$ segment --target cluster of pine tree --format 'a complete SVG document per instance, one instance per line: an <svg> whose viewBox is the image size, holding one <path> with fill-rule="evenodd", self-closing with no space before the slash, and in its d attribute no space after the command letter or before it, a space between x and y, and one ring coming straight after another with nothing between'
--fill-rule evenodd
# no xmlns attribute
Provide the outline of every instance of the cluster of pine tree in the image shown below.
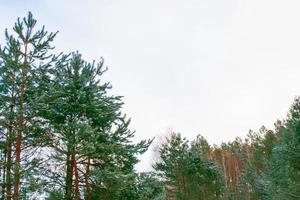
<svg viewBox="0 0 300 200"><path fill-rule="evenodd" d="M5 30L6 43L0 48L0 167L1 199L14 200L30 199L67 200L179 200L291 200L300 198L300 97L296 98L285 120L276 122L274 131L262 127L258 132L250 131L246 139L237 138L232 142L211 146L202 135L190 142L178 133L173 133L158 147L158 160L153 166L154 172L136 173L134 167L138 161L137 156L145 152L153 140L144 140L136 144L131 141L135 134L129 128L130 121L120 112L123 104L121 97L108 94L111 84L102 81L102 75L106 70L103 59L98 62L86 62L78 52L54 55L52 43L57 33L47 32L44 27L36 31L36 21L30 12L26 18L16 20L12 34Z"/></svg>
<svg viewBox="0 0 300 200"><path fill-rule="evenodd" d="M27 17L17 20L13 27L12 33L5 31L6 43L0 49L0 135L1 199L13 200L28 199L69 199L140 199L142 195L146 195L142 191L145 179L148 184L155 180L150 174L136 174L133 167L138 161L137 156L146 151L152 140L143 140L137 144L132 142L133 132L128 129L130 121L121 113L122 97L107 94L112 85L102 81L101 76L106 70L103 64L103 59L98 62L85 62L78 52L67 54L54 55L52 43L57 33L47 32L44 27L37 29L36 21L30 12Z"/></svg>
<svg viewBox="0 0 300 200"><path fill-rule="evenodd" d="M250 131L245 140L237 138L232 142L211 146L202 136L198 136L194 141L189 142L178 133L172 133L160 146L159 150L160 158L154 167L161 179L166 195L165 199L194 200L213 200L217 199L234 200L293 200L300 199L300 97L297 97L291 107L286 118L282 121L275 122L275 130L268 130L263 126L258 132Z"/></svg>

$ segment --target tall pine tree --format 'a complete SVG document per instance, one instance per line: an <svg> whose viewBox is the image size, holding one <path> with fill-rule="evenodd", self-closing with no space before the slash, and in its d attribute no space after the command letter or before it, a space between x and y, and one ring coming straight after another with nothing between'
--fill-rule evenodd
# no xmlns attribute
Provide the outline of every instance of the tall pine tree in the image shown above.
<svg viewBox="0 0 300 200"><path fill-rule="evenodd" d="M5 177L5 189L7 199L11 199L12 195L14 200L21 198L20 193L20 185L24 188L30 185L31 171L36 169L36 166L40 163L38 159L34 159L34 155L38 152L39 142L44 141L42 127L42 123L37 116L37 112L33 108L38 101L39 96L43 95L44 91L41 83L48 79L47 71L51 64L54 60L54 56L48 53L52 48L51 44L56 34L47 32L44 27L36 31L36 21L29 11L27 18L18 19L13 28L13 34L9 34L7 29L5 33L6 39L6 44L0 50L0 93L2 129L2 134L5 138L5 152L6 158L3 173Z"/></svg>
<svg viewBox="0 0 300 200"><path fill-rule="evenodd" d="M135 134L127 128L131 120L126 120L125 116L121 113L122 102L120 96L114 96L107 93L111 86L109 83L102 83L101 75L107 70L103 67L103 59L98 63L93 62L91 63L84 61L79 53L73 53L70 57L66 56L58 62L52 72L52 78L49 91L43 100L44 110L40 112L41 116L49 122L52 131L51 160L49 165L53 164L57 167L51 169L51 180L57 188L64 187L64 198L67 199L102 199L114 199L121 198L121 193L134 179L133 167L137 162L137 155L146 151L151 141L142 141L137 144L132 144L131 139Z"/></svg>

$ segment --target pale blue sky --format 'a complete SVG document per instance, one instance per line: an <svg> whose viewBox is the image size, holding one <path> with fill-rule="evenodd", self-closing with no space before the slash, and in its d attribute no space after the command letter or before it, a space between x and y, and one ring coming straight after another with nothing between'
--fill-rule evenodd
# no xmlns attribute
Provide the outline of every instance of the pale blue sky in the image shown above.
<svg viewBox="0 0 300 200"><path fill-rule="evenodd" d="M295 0L227 0L103 0L87 1L64 0L26 1L0 0L0 40L2 44L4 28L10 28L18 16L24 16L31 10L40 25L46 24L47 30L60 32L55 41L56 50L68 52L78 50L89 60L104 57L109 69L104 78L113 84L113 94L124 95L124 112L132 118L131 128L136 131L136 139L147 138L163 134L170 128L193 140L197 134L201 134L212 143L231 140L237 136L244 137L250 128L256 130L262 125L272 128L275 121L284 117L295 96L300 94L300 30L299 26L300 12L300 2ZM149 169L152 155L150 150L143 158L138 167L141 171Z"/></svg>

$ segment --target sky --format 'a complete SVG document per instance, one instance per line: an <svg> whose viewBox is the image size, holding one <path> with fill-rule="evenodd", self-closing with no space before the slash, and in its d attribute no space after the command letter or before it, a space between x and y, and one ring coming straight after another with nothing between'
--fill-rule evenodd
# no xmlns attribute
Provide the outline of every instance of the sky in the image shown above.
<svg viewBox="0 0 300 200"><path fill-rule="evenodd" d="M232 140L236 137L245 137L250 129L257 130L263 125L272 130L275 120L284 118L295 96L300 95L300 28L299 24L300 14L300 1L294 0L226 0L80 0L48 0L34 1L0 0L0 44L3 44L5 27L10 29L17 18L25 16L30 10L37 20L39 26L45 25L48 31L60 31L54 42L57 52L65 52L80 51L85 59L91 61L104 57L105 63L109 68L103 78L113 85L112 94L125 96L123 112L132 120L131 129L136 131L135 141L154 137L159 138L172 130L181 133L191 140L201 133L211 144L218 144ZM150 170L155 156L151 149L141 157L141 162L136 166L139 171Z"/></svg>

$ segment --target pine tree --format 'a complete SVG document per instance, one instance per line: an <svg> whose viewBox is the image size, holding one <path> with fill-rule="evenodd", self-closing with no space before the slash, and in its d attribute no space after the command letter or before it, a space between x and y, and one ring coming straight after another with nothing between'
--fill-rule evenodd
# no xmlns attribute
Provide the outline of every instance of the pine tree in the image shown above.
<svg viewBox="0 0 300 200"><path fill-rule="evenodd" d="M299 162L300 156L300 142L299 138L300 134L300 99L298 96L292 105L288 114L287 120L278 127L276 135L276 142L272 150L269 162L269 169L264 179L265 187L265 193L266 199L300 199L300 192L299 188L300 184L300 166Z"/></svg>
<svg viewBox="0 0 300 200"><path fill-rule="evenodd" d="M209 151L207 143L202 136L190 144L185 138L182 138L180 134L172 134L160 148L160 161L153 166L165 181L166 188L168 192L169 197L173 197L177 199L218 199L222 197L223 183L223 178L219 167L211 160L205 158L205 154Z"/></svg>
<svg viewBox="0 0 300 200"><path fill-rule="evenodd" d="M6 182L5 186L7 199L11 199L13 191L13 199L16 200L20 198L20 185L24 184L28 186L31 175L30 170L35 170L39 162L32 157L38 152L38 143L43 140L43 136L42 126L36 115L38 113L32 108L38 101L38 97L43 94L42 82L47 81L47 71L54 59L52 55L48 53L52 48L51 43L57 33L48 33L43 26L40 30L35 30L36 22L31 13L29 12L27 17L22 19L18 19L13 28L14 34L9 34L7 29L5 33L6 39L6 45L0 49L0 58L1 62L0 73L0 89L1 113L3 134L6 138L5 141L6 145L5 150L6 157L5 166L5 172Z"/></svg>
<svg viewBox="0 0 300 200"><path fill-rule="evenodd" d="M64 185L65 191L65 199L81 199L84 195L86 199L97 199L101 198L110 199L116 199L121 193L124 188L134 180L133 171L134 164L137 164L137 155L146 151L151 141L142 141L136 145L131 142L134 132L130 131L128 127L130 122L120 111L122 104L121 97L106 94L111 87L110 83L102 83L101 76L106 70L103 66L103 59L98 63L93 62L89 63L84 61L79 53L73 53L71 57L65 56L57 63L55 68L52 72L52 77L50 89L47 95L43 100L43 104L47 104L40 113L42 117L48 121L51 126L52 133L51 152L50 158L54 158L49 165L58 166L51 169L51 179L54 186L58 188ZM65 173L59 173L59 171L65 171ZM60 165L62 169L58 170Z"/></svg>

